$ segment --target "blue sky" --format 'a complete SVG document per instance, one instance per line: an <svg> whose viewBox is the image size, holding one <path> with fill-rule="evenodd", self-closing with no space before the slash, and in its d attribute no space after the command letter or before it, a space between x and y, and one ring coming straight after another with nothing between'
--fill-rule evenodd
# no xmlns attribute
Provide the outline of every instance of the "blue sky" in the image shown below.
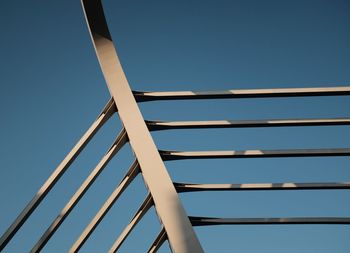
<svg viewBox="0 0 350 253"><path fill-rule="evenodd" d="M264 1L223 1L130 1L108 0L105 4L107 18L124 70L133 89L155 91L178 90L217 90L249 88L345 86L350 84L350 3L344 0ZM0 50L0 110L2 115L0 141L0 233L2 234L96 117L110 97L94 52L79 1L27 1L13 0L0 2L1 45ZM173 181L203 183L333 182L350 181L349 157L324 158L171 161L165 163ZM347 189L334 191L190 193L182 194L181 199L189 215L227 217L257 217L350 216L350 193ZM350 97L316 97L236 100L151 102L139 104L145 119L173 120L265 119L350 117ZM160 131L152 134L159 149L180 150L223 150L350 147L350 126L345 126L322 127ZM195 228L206 252L331 252L344 253L350 250L350 226L317 225L311 226L229 226ZM118 117L114 117L98 134L8 246L3 252L28 252L108 148L121 127ZM110 163L42 252L66 252L123 176L133 159L130 149L127 145ZM108 250L147 194L142 179L137 178L83 247L81 252L103 252ZM125 243L120 252L144 252L156 236L160 227L155 213L152 209L140 223ZM170 252L165 243L160 252Z"/></svg>

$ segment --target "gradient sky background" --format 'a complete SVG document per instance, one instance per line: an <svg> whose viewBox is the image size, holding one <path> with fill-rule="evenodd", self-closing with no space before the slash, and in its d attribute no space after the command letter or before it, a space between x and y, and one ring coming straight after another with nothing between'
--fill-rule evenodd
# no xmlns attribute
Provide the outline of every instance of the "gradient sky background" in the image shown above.
<svg viewBox="0 0 350 253"><path fill-rule="evenodd" d="M314 0L274 1L268 0L164 1L105 0L105 10L124 70L134 90L162 91L171 90L218 90L248 88L345 86L350 84L350 2L345 0ZM90 39L79 0L37 1L10 0L0 2L0 27L2 32L0 51L0 110L1 114L0 151L0 234L4 232L99 113L110 97L98 64ZM166 164L173 181L205 183L334 182L350 181L349 157L324 158L171 161ZM298 217L321 216L350 217L350 192L346 190L327 191L192 193L182 194L181 198L189 215L227 217ZM350 97L316 97L206 101L149 102L140 105L145 119L174 120L266 119L341 117L350 117ZM350 226L339 225L287 226L228 226L195 228L206 252L294 252L343 253L350 252ZM350 147L350 126L333 126L327 127L163 131L152 133L159 148L173 150L223 150ZM3 252L28 252L67 201L103 155L120 129L119 119L115 116L98 134L8 246ZM66 252L123 176L133 159L130 148L126 147L114 158L44 249L43 252ZM80 252L105 252L112 244L147 194L140 176L128 189L87 242ZM122 247L121 252L144 252L152 242L160 228L155 212L151 210L139 224ZM160 252L170 252L165 243Z"/></svg>

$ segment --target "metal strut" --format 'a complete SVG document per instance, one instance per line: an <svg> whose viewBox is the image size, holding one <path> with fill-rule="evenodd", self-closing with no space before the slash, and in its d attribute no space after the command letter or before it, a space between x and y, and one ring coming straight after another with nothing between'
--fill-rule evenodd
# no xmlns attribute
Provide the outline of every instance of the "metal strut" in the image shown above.
<svg viewBox="0 0 350 253"><path fill-rule="evenodd" d="M275 150L254 150L232 151L169 151L161 150L159 151L164 161L165 160L195 159L210 159L233 158L267 158L290 157L314 157L337 156L350 156L350 148L330 148L328 149L297 149Z"/></svg>
<svg viewBox="0 0 350 253"><path fill-rule="evenodd" d="M350 86L344 86L342 87L326 87L304 88L284 88L262 89L243 89L237 90L215 91L180 91L158 92L148 92L134 91L134 96L138 102L150 101L167 100L179 100L212 99L227 99L250 98L261 98L284 97L301 97L324 96L331 96L350 95Z"/></svg>
<svg viewBox="0 0 350 253"><path fill-rule="evenodd" d="M205 184L173 183L165 167L163 160L196 159L229 158L253 158L350 156L350 148L266 150L220 151L196 151L190 152L157 150L149 131L174 129L265 127L308 126L350 125L350 118L308 119L237 120L201 121L145 121L136 102L164 100L219 99L332 96L350 95L350 86L336 87L260 89L245 89L221 91L208 91L148 92L132 91L127 80L118 57L105 19L101 0L81 0L86 20L101 69L112 97L96 120L50 176L37 193L2 236L0 240L0 252L4 248L58 181L95 134L117 110L124 127L113 144L98 164L77 190L56 218L47 229L32 249L31 253L40 252L45 245L63 222L112 158L128 140L136 158L126 175L119 184L84 230L72 247L69 252L74 253L78 251L129 184L141 171L149 192L146 198L134 216L111 247L108 253L113 253L117 251L129 234L153 204L162 225L162 229L147 252L155 252L160 248L164 241L168 239L171 250L176 253L202 253L203 250L192 226L227 225L314 224L350 224L350 218L338 217L241 218L192 217L187 215L178 196L178 192L207 191L287 190L299 190L350 189L350 183L287 183L257 184Z"/></svg>
<svg viewBox="0 0 350 253"><path fill-rule="evenodd" d="M4 248L37 207L54 186L80 153L97 132L104 124L116 111L114 100L110 99L98 117L73 148L66 156L63 160L42 186L36 194L2 236L0 239L0 251L4 249Z"/></svg>
<svg viewBox="0 0 350 253"><path fill-rule="evenodd" d="M198 226L221 225L275 225L296 224L300 225L307 224L350 224L350 218L332 217L299 217L277 218L224 218L202 217L189 217L191 221L193 226Z"/></svg>
<svg viewBox="0 0 350 253"><path fill-rule="evenodd" d="M121 181L117 187L109 197L86 228L84 230L69 251L69 253L73 253L78 252L83 245L104 217L108 212L113 205L118 199L131 182L132 182L139 173L139 166L137 161L135 160L128 171L125 177Z"/></svg>
<svg viewBox="0 0 350 253"><path fill-rule="evenodd" d="M328 119L279 119L257 120L228 120L206 121L154 121L146 120L146 123L150 131L164 130L177 129L198 129L221 128L245 128L256 127L254 128L263 127L275 127L308 126L320 126L343 125L350 125L350 118L330 118Z"/></svg>
<svg viewBox="0 0 350 253"><path fill-rule="evenodd" d="M137 224L143 217L153 205L152 195L149 192L148 194L143 202L140 207L135 214L128 225L125 228L114 243L108 252L109 253L115 253L120 247L124 241Z"/></svg>
<svg viewBox="0 0 350 253"><path fill-rule="evenodd" d="M350 189L350 182L345 182L343 183L269 183L247 184L201 184L179 183L174 183L175 186L178 192L184 192L207 191L257 191L266 190L270 191L275 190L321 190Z"/></svg>
<svg viewBox="0 0 350 253"><path fill-rule="evenodd" d="M125 130L123 128L110 148L90 174L81 185L58 215L38 241L35 245L30 252L33 253L39 252L45 245L56 231L76 205L100 174L107 165L108 163L113 157L124 145L127 141L127 136Z"/></svg>
<svg viewBox="0 0 350 253"><path fill-rule="evenodd" d="M164 228L162 228L155 240L150 247L147 252L148 253L154 253L158 251L158 250L167 239L167 236Z"/></svg>

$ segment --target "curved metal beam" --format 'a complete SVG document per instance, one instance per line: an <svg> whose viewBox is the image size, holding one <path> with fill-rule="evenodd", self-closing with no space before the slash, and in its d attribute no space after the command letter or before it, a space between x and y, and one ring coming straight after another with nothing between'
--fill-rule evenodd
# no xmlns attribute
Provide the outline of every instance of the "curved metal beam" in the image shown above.
<svg viewBox="0 0 350 253"><path fill-rule="evenodd" d="M123 146L127 141L127 137L126 133L124 129L122 129L112 146L109 148L107 152L103 157L98 164L89 175L67 203L60 213L51 224L35 245L30 252L35 253L40 252L41 250L60 226L79 201L97 178L113 157Z"/></svg>
<svg viewBox="0 0 350 253"><path fill-rule="evenodd" d="M303 126L320 126L343 125L350 125L350 118L330 118L328 119L280 119L258 120L228 120L206 121L154 121L146 120L146 123L150 131L164 130L179 129L198 129L221 128L237 128L260 127L280 127Z"/></svg>
<svg viewBox="0 0 350 253"><path fill-rule="evenodd" d="M224 218L202 217L189 217L191 221L193 226L198 226L221 225L270 225L297 224L301 225L312 224L350 224L350 217L337 217L339 218L331 217L299 217L295 218L295 217L289 218L291 217L285 218Z"/></svg>
<svg viewBox="0 0 350 253"><path fill-rule="evenodd" d="M167 151L161 150L159 151L164 161L170 160L191 159L209 159L232 158L267 158L290 157L313 157L336 156L350 156L350 148L335 148L333 149L297 149L275 150L255 150L233 151L187 151L189 152L181 151Z"/></svg>
<svg viewBox="0 0 350 253"><path fill-rule="evenodd" d="M78 142L58 166L42 186L33 198L27 205L11 225L2 236L0 239L0 250L1 252L4 248L16 233L29 217L45 197L50 191L65 172L84 148L89 142L97 132L112 115L116 112L116 108L113 99L110 99L98 117L95 121L85 133Z"/></svg>
<svg viewBox="0 0 350 253"><path fill-rule="evenodd" d="M344 86L342 87L326 87L304 88L285 88L263 89L241 89L237 90L215 91L187 91L153 92L146 92L134 91L134 96L138 102L150 101L165 100L184 100L207 99L223 99L252 98L260 98L283 97L300 97L323 96L329 96L350 95L350 86Z"/></svg>
<svg viewBox="0 0 350 253"><path fill-rule="evenodd" d="M152 196L159 217L168 235L169 242L174 252L181 253L201 253L203 250L190 222L168 173L146 125L136 102L125 75L118 57L105 19L101 1L99 0L82 0L82 4L87 22L98 59L109 90L115 102L118 109L118 113L128 135L130 144L139 163L142 174Z"/></svg>
<svg viewBox="0 0 350 253"><path fill-rule="evenodd" d="M174 183L175 186L178 192L183 192L206 191L246 191L269 190L320 190L343 189L350 189L350 182L346 182L342 183L270 183L248 184L200 184L178 183Z"/></svg>

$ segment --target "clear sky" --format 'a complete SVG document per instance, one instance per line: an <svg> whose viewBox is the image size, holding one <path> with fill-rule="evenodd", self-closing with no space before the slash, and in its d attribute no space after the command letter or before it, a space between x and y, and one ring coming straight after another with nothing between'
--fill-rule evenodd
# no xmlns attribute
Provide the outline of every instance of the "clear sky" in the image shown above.
<svg viewBox="0 0 350 253"><path fill-rule="evenodd" d="M350 85L350 2L345 0L307 0L281 1L237 0L195 1L191 0L167 1L105 0L105 9L112 35L129 82L134 90L160 91L175 90L218 90L246 88L345 86ZM0 235L4 232L71 148L97 116L110 97L95 55L79 0L37 1L10 0L0 2L0 105L1 120L0 143ZM319 158L172 161L166 163L170 176L177 182L212 183L343 182L350 181L349 157ZM180 194L188 215L223 217L304 217L319 216L350 217L350 190L345 190L326 191L193 193ZM350 97L310 98L247 99L243 100L154 102L140 104L144 119L175 120L266 119L350 117ZM350 147L350 126L300 127L257 129L186 130L156 132L152 134L159 149L178 150L225 150ZM287 252L350 253L350 225L269 226L228 226L199 228L195 229L206 252ZM67 201L103 155L120 129L119 119L115 116L98 134L3 252L28 252ZM130 149L127 145L110 163L42 252L58 253L67 251L124 175L133 158ZM105 252L112 244L147 194L142 179L137 178L83 247L81 252ZM144 252L152 242L160 228L155 212L151 209L126 241L120 252ZM165 243L159 252L170 252Z"/></svg>

